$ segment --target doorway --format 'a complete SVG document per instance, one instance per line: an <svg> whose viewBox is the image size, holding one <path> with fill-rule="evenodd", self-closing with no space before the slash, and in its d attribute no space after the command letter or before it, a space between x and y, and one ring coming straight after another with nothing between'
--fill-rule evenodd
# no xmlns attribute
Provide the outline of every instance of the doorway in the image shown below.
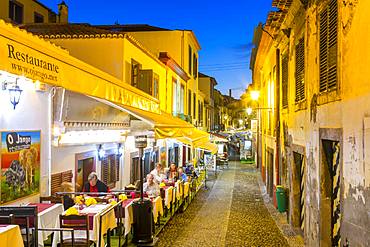
<svg viewBox="0 0 370 247"><path fill-rule="evenodd" d="M292 214L293 220L293 225L298 227L302 230L301 234L304 235L305 213L305 159L303 154L298 152L293 152L293 160L294 160L292 188L293 198L293 216Z"/></svg>
<svg viewBox="0 0 370 247"><path fill-rule="evenodd" d="M75 190L78 191L82 191L84 184L88 182L88 177L91 172L96 172L96 159L95 152L85 152L87 153L83 153L77 154L75 156L75 175L76 173L75 180Z"/></svg>
<svg viewBox="0 0 370 247"><path fill-rule="evenodd" d="M340 246L341 240L340 230L342 214L341 201L341 197L342 163L342 133L340 129L320 129L320 181L320 197L321 201L320 208L320 246Z"/></svg>
<svg viewBox="0 0 370 247"><path fill-rule="evenodd" d="M270 197L273 197L273 186L274 188L273 182L274 174L273 170L274 162L274 153L273 149L269 148L267 148L266 156L267 160L267 183L266 188L267 186L267 191Z"/></svg>

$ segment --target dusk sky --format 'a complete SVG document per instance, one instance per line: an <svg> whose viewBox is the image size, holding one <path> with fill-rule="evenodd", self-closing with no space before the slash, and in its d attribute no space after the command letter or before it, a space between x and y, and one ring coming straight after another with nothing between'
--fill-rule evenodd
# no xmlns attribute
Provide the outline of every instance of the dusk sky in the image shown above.
<svg viewBox="0 0 370 247"><path fill-rule="evenodd" d="M176 1L133 1L113 0L109 1L87 0L64 0L69 8L69 21L75 23L110 24L117 22L121 24L146 24L171 29L186 29L193 30L200 43L202 48L199 54L199 72L215 77L218 83L217 89L227 95L229 88L236 88L232 92L233 96L238 98L243 91L239 88L246 88L251 81L251 73L249 69L249 60L254 27L260 22L265 22L268 12L271 8L271 0L256 1L248 0L219 1L201 0L190 0L182 2ZM57 5L62 0L40 0L46 5L57 12Z"/></svg>

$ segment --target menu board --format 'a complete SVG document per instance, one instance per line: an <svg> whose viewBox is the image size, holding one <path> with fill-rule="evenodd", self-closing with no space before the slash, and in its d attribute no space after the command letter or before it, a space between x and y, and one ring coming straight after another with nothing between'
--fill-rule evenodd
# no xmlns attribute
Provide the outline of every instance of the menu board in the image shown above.
<svg viewBox="0 0 370 247"><path fill-rule="evenodd" d="M5 203L11 201L37 193L39 193L40 179L40 148L41 143L40 139L41 133L40 131L7 131L5 132L1 132L1 147L1 188L0 203Z"/></svg>

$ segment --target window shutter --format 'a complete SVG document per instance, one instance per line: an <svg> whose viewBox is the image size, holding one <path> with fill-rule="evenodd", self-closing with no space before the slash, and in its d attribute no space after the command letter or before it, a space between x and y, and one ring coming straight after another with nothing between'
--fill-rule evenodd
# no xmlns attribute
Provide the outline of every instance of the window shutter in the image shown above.
<svg viewBox="0 0 370 247"><path fill-rule="evenodd" d="M109 172L108 161L108 157L105 157L101 159L101 178L102 182L103 182L108 185L109 183L109 174L108 176Z"/></svg>
<svg viewBox="0 0 370 247"><path fill-rule="evenodd" d="M327 7L320 13L320 52L319 56L320 60L319 66L320 80L319 90L322 92L331 91L337 89L337 49L338 17L337 0L331 0Z"/></svg>
<svg viewBox="0 0 370 247"><path fill-rule="evenodd" d="M116 182L119 181L120 177L120 156L118 155L116 155Z"/></svg>
<svg viewBox="0 0 370 247"><path fill-rule="evenodd" d="M288 57L289 56L285 55L282 60L282 107L285 108L288 106Z"/></svg>
<svg viewBox="0 0 370 247"><path fill-rule="evenodd" d="M304 66L305 62L304 51L304 38L301 38L295 48L295 59L296 57L295 66L295 83L296 87L295 94L295 101L297 102L301 101L305 99L305 87L304 80L305 70Z"/></svg>

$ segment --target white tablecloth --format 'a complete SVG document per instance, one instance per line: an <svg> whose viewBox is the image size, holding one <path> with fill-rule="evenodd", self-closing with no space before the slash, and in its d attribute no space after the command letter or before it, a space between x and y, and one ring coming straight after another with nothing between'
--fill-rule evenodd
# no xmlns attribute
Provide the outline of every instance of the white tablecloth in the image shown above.
<svg viewBox="0 0 370 247"><path fill-rule="evenodd" d="M133 224L133 212L132 205L133 201L132 200L129 204L124 207L125 213L124 224L125 232L124 234L125 236L130 233L131 229L131 225Z"/></svg>
<svg viewBox="0 0 370 247"><path fill-rule="evenodd" d="M165 202L164 202L166 207L169 209L171 205L171 203L173 199L173 194L174 188L171 186L165 190Z"/></svg>
<svg viewBox="0 0 370 247"><path fill-rule="evenodd" d="M97 243L99 239L99 237L98 239L100 223L102 228L101 233L100 240L101 238L101 246L105 246L103 235L107 233L108 229L113 229L117 227L116 219L114 210L112 209L101 218L101 223L100 220L100 216L109 209L109 208L113 206L109 204L95 204L88 207L87 207L80 211L80 214L90 214L88 218L93 217L93 225L92 230L89 231L89 239ZM80 237L86 237L84 232L82 231L75 231L75 235L77 238ZM69 236L70 235L65 234L65 236ZM95 214L92 216L90 216L91 214Z"/></svg>
<svg viewBox="0 0 370 247"><path fill-rule="evenodd" d="M61 204L56 204L39 213L38 214L38 228L59 228L59 215L63 213L63 205ZM50 231L39 231L38 234L38 245L40 246L44 246L44 242L52 232ZM53 246L57 246L57 244L59 241L59 232L54 232Z"/></svg>

